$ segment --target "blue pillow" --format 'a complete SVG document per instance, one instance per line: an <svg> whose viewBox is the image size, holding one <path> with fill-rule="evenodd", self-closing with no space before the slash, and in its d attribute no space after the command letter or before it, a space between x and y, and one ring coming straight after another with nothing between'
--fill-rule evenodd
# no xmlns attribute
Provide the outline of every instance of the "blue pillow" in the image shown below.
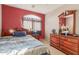
<svg viewBox="0 0 79 59"><path fill-rule="evenodd" d="M14 36L19 37L26 36L26 32L20 31L16 31L18 32L14 32L13 35Z"/></svg>

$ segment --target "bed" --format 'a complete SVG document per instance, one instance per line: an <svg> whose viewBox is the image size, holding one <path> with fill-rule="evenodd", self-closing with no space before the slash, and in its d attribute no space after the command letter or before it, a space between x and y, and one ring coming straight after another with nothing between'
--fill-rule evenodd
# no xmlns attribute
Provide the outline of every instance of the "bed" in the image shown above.
<svg viewBox="0 0 79 59"><path fill-rule="evenodd" d="M0 40L0 54L3 55L1 54L8 55L46 55L50 54L50 52L47 46L46 46L41 42L36 39L30 35L26 35L28 36L18 37L1 37Z"/></svg>

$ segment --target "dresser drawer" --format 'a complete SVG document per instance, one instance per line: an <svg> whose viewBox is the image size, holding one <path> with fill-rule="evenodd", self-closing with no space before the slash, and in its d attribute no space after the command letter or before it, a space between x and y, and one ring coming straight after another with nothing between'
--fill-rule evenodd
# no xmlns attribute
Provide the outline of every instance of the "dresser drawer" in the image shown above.
<svg viewBox="0 0 79 59"><path fill-rule="evenodd" d="M68 38L64 41L69 41L70 42L78 44L76 43L78 43L78 39L72 39Z"/></svg>
<svg viewBox="0 0 79 59"><path fill-rule="evenodd" d="M59 43L59 40L51 40L51 42L58 43Z"/></svg>
<svg viewBox="0 0 79 59"><path fill-rule="evenodd" d="M66 54L73 55L77 55L79 53L76 51L71 50L66 47L62 45L60 47L62 51L66 53Z"/></svg>
<svg viewBox="0 0 79 59"><path fill-rule="evenodd" d="M55 43L59 43L59 38L52 37L51 41Z"/></svg>
<svg viewBox="0 0 79 59"><path fill-rule="evenodd" d="M70 50L77 51L78 51L78 44L73 43L66 41L64 41L60 44L62 45L70 49Z"/></svg>
<svg viewBox="0 0 79 59"><path fill-rule="evenodd" d="M74 43L78 43L79 39L78 41L78 38L74 38L70 37L60 36L60 39L63 40L68 41Z"/></svg>
<svg viewBox="0 0 79 59"><path fill-rule="evenodd" d="M79 53L79 37L67 36L62 35L56 36L58 35L53 35L52 37L51 35L50 41L50 45L66 53L66 54L73 55L78 55Z"/></svg>
<svg viewBox="0 0 79 59"><path fill-rule="evenodd" d="M59 43L50 42L50 45L53 46L59 47Z"/></svg>

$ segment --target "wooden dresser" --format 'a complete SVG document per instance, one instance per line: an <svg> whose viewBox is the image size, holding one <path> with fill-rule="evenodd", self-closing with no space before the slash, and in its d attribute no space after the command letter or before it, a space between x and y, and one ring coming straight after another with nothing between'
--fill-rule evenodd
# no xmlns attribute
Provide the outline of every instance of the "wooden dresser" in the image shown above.
<svg viewBox="0 0 79 59"><path fill-rule="evenodd" d="M79 37L69 36L60 35L56 35L50 34L50 45L65 53L69 55L79 55Z"/></svg>

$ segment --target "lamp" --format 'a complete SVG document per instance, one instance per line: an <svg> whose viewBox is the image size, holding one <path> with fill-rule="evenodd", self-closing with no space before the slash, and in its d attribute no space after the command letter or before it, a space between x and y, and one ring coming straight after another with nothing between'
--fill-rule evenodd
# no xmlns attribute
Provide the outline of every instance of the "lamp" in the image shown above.
<svg viewBox="0 0 79 59"><path fill-rule="evenodd" d="M12 29L10 29L9 32L12 33L15 31Z"/></svg>

